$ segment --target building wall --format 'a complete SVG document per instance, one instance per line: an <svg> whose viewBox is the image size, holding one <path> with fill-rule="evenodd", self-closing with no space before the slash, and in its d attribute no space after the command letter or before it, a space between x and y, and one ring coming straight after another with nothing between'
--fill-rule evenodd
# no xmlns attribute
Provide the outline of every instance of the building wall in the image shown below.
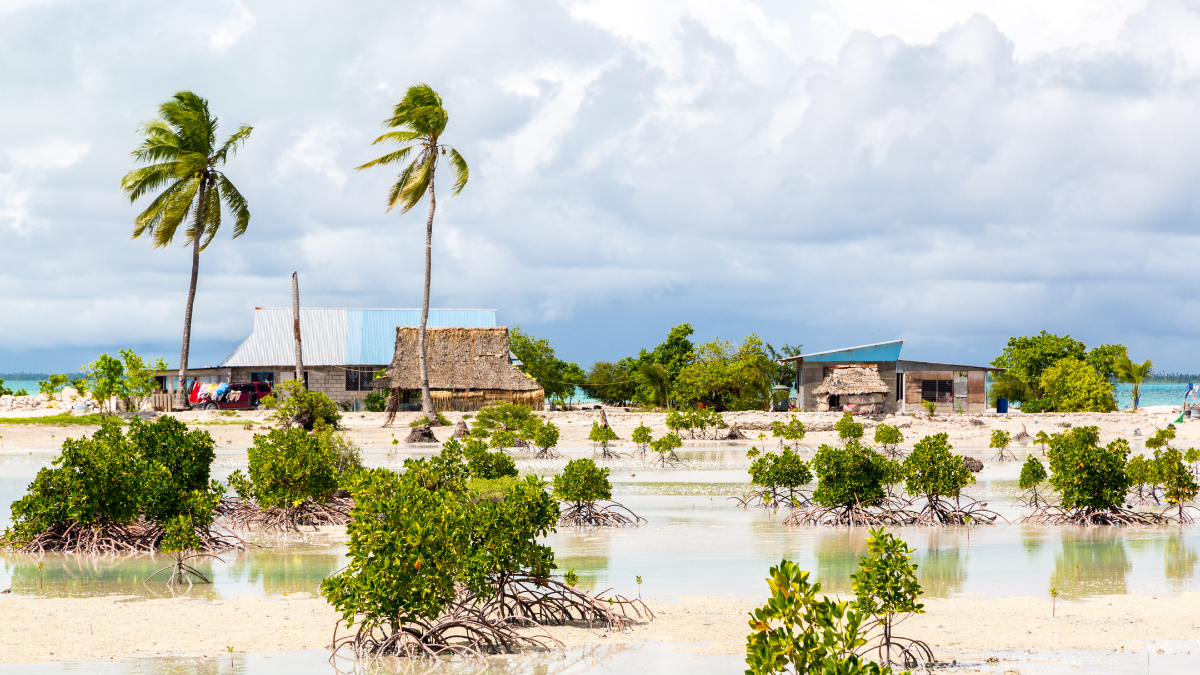
<svg viewBox="0 0 1200 675"><path fill-rule="evenodd" d="M358 399L362 408L362 401L371 391L347 391L346 386L346 368L334 366L312 366L304 369L308 374L308 388L312 391L322 391L334 401L339 403ZM274 372L276 385L288 380L294 379L294 367L286 366L271 366L248 368L239 367L231 369L232 382L250 382L252 372ZM386 366L357 366L374 370L382 369Z"/></svg>
<svg viewBox="0 0 1200 675"><path fill-rule="evenodd" d="M953 380L955 373L964 371L940 370L905 370L905 400L907 412L915 412L923 410L922 401L922 380ZM984 412L987 406L986 397L986 372L981 370L967 370L967 407L965 411L973 413ZM954 403L939 403L936 411L940 413L952 413L956 412Z"/></svg>

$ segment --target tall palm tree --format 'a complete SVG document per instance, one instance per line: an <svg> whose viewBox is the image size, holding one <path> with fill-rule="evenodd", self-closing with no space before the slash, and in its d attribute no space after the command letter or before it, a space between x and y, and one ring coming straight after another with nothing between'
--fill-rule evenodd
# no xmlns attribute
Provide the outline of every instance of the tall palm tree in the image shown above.
<svg viewBox="0 0 1200 675"><path fill-rule="evenodd" d="M1117 374L1120 381L1132 384L1133 409L1137 411L1140 397L1140 385L1145 377L1149 377L1152 373L1153 366L1152 361L1148 359L1142 363L1135 363L1126 355L1117 362Z"/></svg>
<svg viewBox="0 0 1200 675"><path fill-rule="evenodd" d="M251 219L246 201L235 187L217 167L225 164L229 155L237 150L251 134L252 127L243 125L222 144L217 146L217 118L210 113L207 100L189 91L180 91L159 107L159 117L143 124L139 130L144 139L132 154L139 162L149 164L129 172L121 179L121 188L133 202L148 192L166 187L134 221L133 238L149 235L155 248L171 245L180 225L191 218L186 229L184 243L192 246L191 278L185 313L176 403L179 408L187 408L186 380L194 300L196 294L200 253L211 242L222 223L222 203L234 218L234 239L244 234Z"/></svg>
<svg viewBox="0 0 1200 675"><path fill-rule="evenodd" d="M669 373L665 367L657 363L643 363L635 373L635 377L639 383L647 387L654 394L657 405L670 409L670 391L671 383Z"/></svg>
<svg viewBox="0 0 1200 675"><path fill-rule="evenodd" d="M453 192L456 196L466 185L470 173L465 160L453 147L439 142L448 122L448 114L439 95L428 84L415 84L408 89L404 97L393 109L393 116L385 120L385 126L395 129L378 137L372 144L393 143L404 146L356 168L360 170L372 167L406 162L415 149L419 149L418 155L403 167L389 193L388 211L400 204L403 215L428 194L429 208L426 226L424 293L418 340L418 354L423 410L429 420L434 420L436 416L430 391L426 355L426 328L430 303L431 257L433 222L436 205L435 190L435 174L440 156L447 156L456 176Z"/></svg>

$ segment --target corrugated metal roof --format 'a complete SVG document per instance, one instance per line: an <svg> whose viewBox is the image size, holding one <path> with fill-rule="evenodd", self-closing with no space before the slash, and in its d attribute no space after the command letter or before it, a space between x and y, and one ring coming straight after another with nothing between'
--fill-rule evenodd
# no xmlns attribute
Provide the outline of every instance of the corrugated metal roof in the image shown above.
<svg viewBox="0 0 1200 675"><path fill-rule="evenodd" d="M893 341L812 353L779 360L783 362L802 360L806 362L889 362L898 360L903 341Z"/></svg>
<svg viewBox="0 0 1200 675"><path fill-rule="evenodd" d="M421 309L379 309L301 308L301 330L304 365L381 365L390 363L394 353L396 328L400 326L419 326ZM294 366L293 312L291 308L255 308L254 331L234 352L221 363L221 367ZM496 310L466 309L431 309L427 326L433 327L496 327Z"/></svg>

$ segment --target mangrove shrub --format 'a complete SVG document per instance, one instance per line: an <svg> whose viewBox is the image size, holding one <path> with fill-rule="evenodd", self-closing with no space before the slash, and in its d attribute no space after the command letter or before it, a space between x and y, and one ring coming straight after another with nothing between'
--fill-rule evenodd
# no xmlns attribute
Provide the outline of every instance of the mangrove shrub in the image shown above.
<svg viewBox="0 0 1200 675"><path fill-rule="evenodd" d="M1050 483L1060 496L1062 507L1068 509L1111 510L1122 506L1129 486L1129 479L1125 471L1129 449L1128 441L1117 439L1105 446L1100 445L1098 427L1090 426L1070 429L1050 439L1049 461L1051 472Z"/></svg>
<svg viewBox="0 0 1200 675"><path fill-rule="evenodd" d="M881 503L885 496L883 487L886 476L886 464L883 456L864 445L855 438L850 438L843 447L824 445L820 446L812 461L812 469L819 483L813 494L813 501L824 507L832 507L862 505L867 506Z"/></svg>

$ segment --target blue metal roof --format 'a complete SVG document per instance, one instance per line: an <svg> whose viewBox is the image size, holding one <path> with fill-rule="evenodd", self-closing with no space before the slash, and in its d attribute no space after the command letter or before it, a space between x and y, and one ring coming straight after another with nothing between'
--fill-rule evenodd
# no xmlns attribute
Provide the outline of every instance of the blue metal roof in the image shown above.
<svg viewBox="0 0 1200 675"><path fill-rule="evenodd" d="M903 342L902 340L838 349L802 355L783 360L802 360L806 362L889 362L898 360Z"/></svg>
<svg viewBox="0 0 1200 675"><path fill-rule="evenodd" d="M301 330L305 365L382 365L390 363L394 354L397 327L414 327L420 324L421 309L375 309L301 308ZM227 367L285 366L294 364L294 319L292 308L256 308L253 333L220 366ZM432 327L496 327L496 309L430 309L427 326Z"/></svg>

